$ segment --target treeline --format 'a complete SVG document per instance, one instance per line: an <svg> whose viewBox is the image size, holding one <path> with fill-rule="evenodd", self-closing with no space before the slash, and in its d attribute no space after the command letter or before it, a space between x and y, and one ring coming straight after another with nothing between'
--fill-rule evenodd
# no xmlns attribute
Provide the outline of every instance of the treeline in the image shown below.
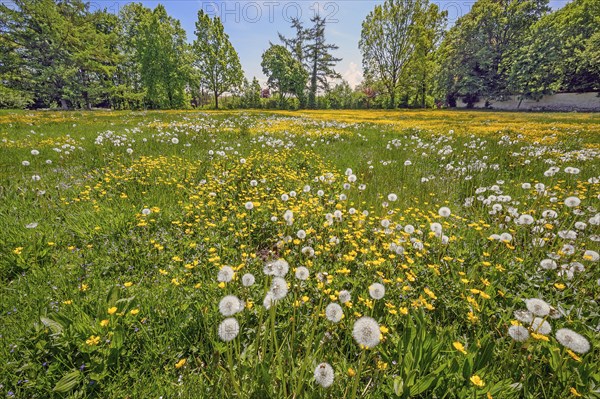
<svg viewBox="0 0 600 399"><path fill-rule="evenodd" d="M261 87L256 77L249 82L244 76L238 55L218 18L199 11L193 39L189 40L179 21L169 16L162 5L150 9L138 3L127 4L115 15L103 10L92 11L89 4L79 0L14 0L11 5L0 3L0 108L76 108L109 107L115 109L168 109L198 107L259 108L373 108L456 106L460 100L469 106L482 99L496 99L515 94L525 98L536 98L555 92L600 91L600 2L596 0L575 0L552 13L546 0L480 0L448 30L447 14L429 0L387 0L373 9L363 22L359 46L363 59L364 81L353 90L334 68L340 60L334 56L337 46L325 40L326 20L316 15L306 25L301 21L293 19L294 37L281 36L263 53L261 65L269 87Z"/></svg>

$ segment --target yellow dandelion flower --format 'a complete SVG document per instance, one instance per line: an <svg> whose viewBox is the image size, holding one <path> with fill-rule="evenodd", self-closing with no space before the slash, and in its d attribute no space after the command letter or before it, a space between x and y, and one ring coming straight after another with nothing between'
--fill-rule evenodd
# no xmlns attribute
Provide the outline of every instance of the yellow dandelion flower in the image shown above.
<svg viewBox="0 0 600 399"><path fill-rule="evenodd" d="M477 375L473 375L470 379L471 383L473 383L475 386L480 387L480 388L485 386L485 382Z"/></svg>
<svg viewBox="0 0 600 399"><path fill-rule="evenodd" d="M100 326L105 327L109 325L109 320L107 319L103 319L105 320L100 321Z"/></svg>
<svg viewBox="0 0 600 399"><path fill-rule="evenodd" d="M118 309L116 308L118 307L112 307L108 309L107 312L110 315L112 315L116 313Z"/></svg>
<svg viewBox="0 0 600 399"><path fill-rule="evenodd" d="M466 350L465 349L463 344L457 341L456 341L452 344L455 349L464 354L468 354Z"/></svg>
<svg viewBox="0 0 600 399"><path fill-rule="evenodd" d="M100 340L100 338L101 337L92 335L91 337L86 340L86 344L90 346L94 346L99 344Z"/></svg>
<svg viewBox="0 0 600 399"><path fill-rule="evenodd" d="M186 360L185 358L180 360L175 364L175 368L178 369L182 367L186 364L187 360L187 358Z"/></svg>

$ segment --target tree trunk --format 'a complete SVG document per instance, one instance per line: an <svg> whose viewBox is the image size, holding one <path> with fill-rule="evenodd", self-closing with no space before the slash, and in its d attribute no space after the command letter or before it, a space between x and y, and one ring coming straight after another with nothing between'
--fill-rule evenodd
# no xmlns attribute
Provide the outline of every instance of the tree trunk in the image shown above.
<svg viewBox="0 0 600 399"><path fill-rule="evenodd" d="M215 109L219 109L218 100L218 95L217 90L214 91L215 103Z"/></svg>
<svg viewBox="0 0 600 399"><path fill-rule="evenodd" d="M61 107L64 110L68 110L69 108L67 100L63 98L60 99Z"/></svg>

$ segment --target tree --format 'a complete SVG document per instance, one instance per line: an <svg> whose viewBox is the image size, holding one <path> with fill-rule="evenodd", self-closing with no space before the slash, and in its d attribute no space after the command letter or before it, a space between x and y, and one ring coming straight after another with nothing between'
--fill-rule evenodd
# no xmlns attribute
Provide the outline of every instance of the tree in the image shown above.
<svg viewBox="0 0 600 399"><path fill-rule="evenodd" d="M443 55L442 80L448 98L462 97L469 107L480 97L500 98L510 93L508 78L514 52L520 48L530 27L548 11L547 0L478 0L473 6L469 13L459 19L446 36L441 51Z"/></svg>
<svg viewBox="0 0 600 399"><path fill-rule="evenodd" d="M280 45L272 45L263 53L261 65L264 73L268 78L268 85L279 93L279 103L280 107L284 106L286 95L292 95L299 96L303 91L306 85L308 75L301 63L293 57L291 53L284 47Z"/></svg>
<svg viewBox="0 0 600 399"><path fill-rule="evenodd" d="M65 110L71 105L91 108L92 104L106 98L109 90L108 78L114 69L115 55L111 50L114 35L111 29L115 21L103 11L90 12L88 3L77 0L66 0L59 2L48 0L15 0L11 9L5 4L0 4L0 31L7 50L0 53L3 79L2 85L13 93L28 93L27 97L34 98L37 106L50 105L58 101Z"/></svg>
<svg viewBox="0 0 600 399"><path fill-rule="evenodd" d="M137 43L137 53L140 70L141 81L146 92L146 102L150 108L181 108L187 104L186 89L190 73L189 68L190 64L189 49L187 44L185 31L181 27L180 22L168 16L165 9L162 5L158 5L147 17L142 20L139 39Z"/></svg>
<svg viewBox="0 0 600 399"><path fill-rule="evenodd" d="M308 32L309 43L306 47L306 52L309 65L310 82L309 91L309 108L316 108L316 97L318 88L325 91L329 90L329 84L328 79L342 78L334 69L335 64L342 59L333 57L330 52L339 48L333 44L326 44L325 39L325 26L326 20L317 14L311 20L314 25Z"/></svg>
<svg viewBox="0 0 600 399"><path fill-rule="evenodd" d="M247 80L248 79L244 79L243 91L242 96L242 106L246 108L260 108L261 87L256 77L255 76L250 84Z"/></svg>
<svg viewBox="0 0 600 399"><path fill-rule="evenodd" d="M396 94L402 75L412 56L416 46L418 31L415 27L415 22L422 10L423 0L387 0L381 5L377 5L367 16L362 25L361 38L359 42L359 48L362 54L364 72L367 79L380 81L385 88L389 97L389 108L396 108Z"/></svg>
<svg viewBox="0 0 600 399"><path fill-rule="evenodd" d="M544 16L530 28L520 48L511 54L509 77L510 89L522 98L540 99L543 95L559 91L592 91L600 89L600 5L597 1L583 0L575 0L563 8Z"/></svg>
<svg viewBox="0 0 600 399"><path fill-rule="evenodd" d="M353 91L349 84L345 79L340 82L334 88L327 93L328 102L331 108L336 109L346 109L354 107L354 100Z"/></svg>
<svg viewBox="0 0 600 399"><path fill-rule="evenodd" d="M119 12L117 28L118 38L115 51L119 54L119 58L113 78L113 86L111 104L116 109L135 109L142 108L146 94L141 77L141 56L137 51L142 49L143 32L142 29L145 21L151 18L152 10L139 3L128 3L121 8Z"/></svg>
<svg viewBox="0 0 600 399"><path fill-rule="evenodd" d="M194 42L193 46L194 52L194 64L199 70L202 81L214 95L215 106L218 110L218 97L223 93L242 83L243 74L238 55L231 43L228 36L225 32L221 21L218 17L210 18L202 9L198 13L198 19L195 33L197 38Z"/></svg>
<svg viewBox="0 0 600 399"><path fill-rule="evenodd" d="M325 38L325 30L326 20L317 14L310 20L314 25L310 28L305 28L298 18L292 18L292 26L296 31L296 37L288 38L279 33L279 38L291 53L295 59L301 63L309 75L308 100L308 108L316 108L317 104L316 98L318 90L326 91L329 90L329 79L339 79L341 76L334 69L335 64L342 59L331 56L331 51L338 49L338 46L331 44L327 44ZM304 96L299 94L300 103L304 103Z"/></svg>
<svg viewBox="0 0 600 399"><path fill-rule="evenodd" d="M407 105L425 107L432 104L432 96L437 94L436 77L439 72L439 60L436 55L436 51L444 35L447 19L447 11L440 11L438 5L424 1L422 11L415 16L414 28L415 32L415 47L407 68L405 68L401 81L404 88L406 96L409 100ZM428 98L430 101L428 105Z"/></svg>

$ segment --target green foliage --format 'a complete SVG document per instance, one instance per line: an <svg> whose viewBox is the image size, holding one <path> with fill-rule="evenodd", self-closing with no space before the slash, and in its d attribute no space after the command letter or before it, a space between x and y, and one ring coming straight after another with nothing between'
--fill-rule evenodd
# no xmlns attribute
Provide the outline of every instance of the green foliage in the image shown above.
<svg viewBox="0 0 600 399"><path fill-rule="evenodd" d="M90 5L79 0L56 2L49 0L36 1L28 0L15 0L10 8L5 4L0 4L0 28L3 32L3 41L8 42L9 50L2 52L2 74L6 77L8 87L18 91L28 93L35 101L47 106L60 102L63 108L73 107L87 108L107 100L109 78L113 71L116 54L110 50L116 38L112 31L115 20L105 12L99 11L92 13L89 9ZM17 60L15 53L21 54Z"/></svg>
<svg viewBox="0 0 600 399"><path fill-rule="evenodd" d="M600 6L597 1L583 0L575 0L564 7L543 17L528 30L523 46L515 51L506 63L510 65L510 82L512 91L518 93L524 98L539 98L543 95L555 92L576 92L595 91L600 89L600 68L598 67L600 58Z"/></svg>
<svg viewBox="0 0 600 399"><path fill-rule="evenodd" d="M186 92L186 86L190 72L190 54L185 32L181 27L180 22L168 16L164 7L159 5L141 21L139 40L136 42L137 48L137 60L140 65L140 79L146 92L145 102L149 108L157 109L164 108L181 108L188 104L188 100Z"/></svg>
<svg viewBox="0 0 600 399"><path fill-rule="evenodd" d="M264 73L268 78L268 85L279 93L279 106L284 108L286 100L286 96L290 95L301 96L303 92L308 78L308 74L301 63L297 60L293 58L292 54L284 47L280 45L272 45L263 53L261 65Z"/></svg>
<svg viewBox="0 0 600 399"><path fill-rule="evenodd" d="M512 54L520 48L531 25L549 10L546 0L510 0L501 2L490 0L478 0L467 14L460 18L448 33L441 47L442 70L440 81L449 103L455 103L458 97L462 97L464 102L470 107L481 97L492 98L499 98L510 93L509 84L509 73L514 62Z"/></svg>
<svg viewBox="0 0 600 399"><path fill-rule="evenodd" d="M218 97L223 93L227 91L231 91L241 85L243 77L243 73L238 55L229 40L228 36L224 31L220 18L216 17L212 19L201 9L198 13L198 20L196 23L196 39L193 45L194 59L193 64L198 70L202 84L214 95L215 108L218 108Z"/></svg>
<svg viewBox="0 0 600 399"><path fill-rule="evenodd" d="M402 85L405 91L402 95L406 97L413 97L422 106L426 106L426 97L431 91L431 82L433 74L428 74L435 66L433 51L443 32L447 13L439 11L439 7L424 0L386 0L383 5L376 6L363 22L359 47L362 52L365 77L368 82L376 82L382 86L388 98L388 108L394 108L398 105L397 98L399 89ZM408 105L406 100L403 105Z"/></svg>

